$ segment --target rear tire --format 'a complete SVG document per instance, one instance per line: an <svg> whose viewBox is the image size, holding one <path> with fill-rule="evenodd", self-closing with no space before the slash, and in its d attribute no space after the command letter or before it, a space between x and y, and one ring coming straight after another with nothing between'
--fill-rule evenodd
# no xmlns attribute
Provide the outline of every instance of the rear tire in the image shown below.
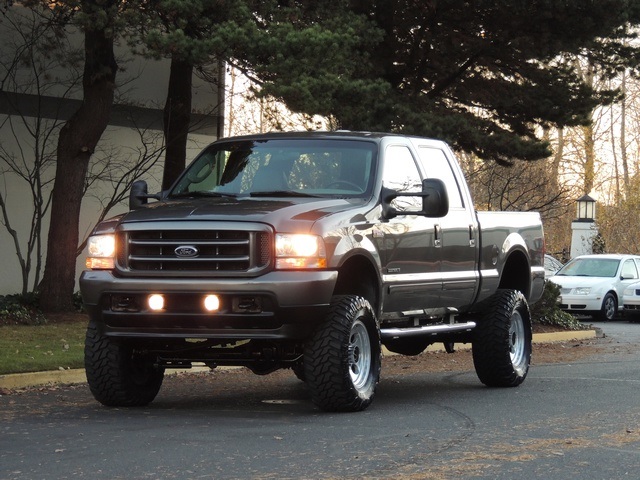
<svg viewBox="0 0 640 480"><path fill-rule="evenodd" d="M480 381L484 384L491 387L514 387L520 385L526 377L530 363L532 348L532 334L529 307L523 294L515 290L498 290L487 302L485 313L480 323L476 328L472 345L472 352L475 369Z"/></svg>
<svg viewBox="0 0 640 480"><path fill-rule="evenodd" d="M113 340L99 333L95 324L90 323L87 329L84 354L87 379L91 391L96 400L106 406L118 407L145 406L154 400L162 384L164 376L164 368L155 367L149 358L136 354L132 347L114 342Z"/></svg>
<svg viewBox="0 0 640 480"><path fill-rule="evenodd" d="M381 354L380 333L373 310L368 301L358 296L348 295L334 298L328 315L325 321L317 330L305 347L304 359L305 377L314 404L323 410L352 412L365 410L372 402L379 379L381 366Z"/></svg>

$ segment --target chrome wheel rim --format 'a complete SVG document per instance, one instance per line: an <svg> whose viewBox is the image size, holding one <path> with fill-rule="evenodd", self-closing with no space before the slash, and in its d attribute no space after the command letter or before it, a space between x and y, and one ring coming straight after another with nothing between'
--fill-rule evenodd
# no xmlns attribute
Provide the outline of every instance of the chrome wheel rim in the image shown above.
<svg viewBox="0 0 640 480"><path fill-rule="evenodd" d="M348 352L349 357L348 362L349 372L352 383L357 390L363 389L366 385L369 378L371 367L371 358L372 358L370 338L366 327L362 321L356 320L352 326L350 334Z"/></svg>
<svg viewBox="0 0 640 480"><path fill-rule="evenodd" d="M612 297L607 297L604 307L606 319L613 319L615 315L615 303Z"/></svg>
<svg viewBox="0 0 640 480"><path fill-rule="evenodd" d="M525 363L526 351L525 331L523 318L519 312L515 311L511 318L511 323L509 331L509 340L510 356L512 364L516 369L521 369Z"/></svg>

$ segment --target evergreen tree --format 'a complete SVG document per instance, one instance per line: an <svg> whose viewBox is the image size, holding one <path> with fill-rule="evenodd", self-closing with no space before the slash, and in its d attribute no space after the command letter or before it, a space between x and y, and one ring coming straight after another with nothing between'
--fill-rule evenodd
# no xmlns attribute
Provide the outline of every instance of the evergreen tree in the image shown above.
<svg viewBox="0 0 640 480"><path fill-rule="evenodd" d="M594 106L615 100L616 91L597 92L584 82L576 70L575 56L583 56L604 74L613 74L624 64L635 66L640 54L629 39L636 37L630 26L637 25L640 18L640 2L632 0L565 1L461 0L422 1L396 0L381 2L370 0L352 0L352 13L358 13L373 23L373 31L382 33L382 38L366 51L350 52L366 63L334 78L321 76L318 69L295 68L296 60L290 57L276 58L258 67L266 83L263 92L283 99L294 110L335 116L342 128L404 132L441 138L468 152L503 163L510 163L512 159L534 160L548 156L550 152L537 127L586 125Z"/></svg>

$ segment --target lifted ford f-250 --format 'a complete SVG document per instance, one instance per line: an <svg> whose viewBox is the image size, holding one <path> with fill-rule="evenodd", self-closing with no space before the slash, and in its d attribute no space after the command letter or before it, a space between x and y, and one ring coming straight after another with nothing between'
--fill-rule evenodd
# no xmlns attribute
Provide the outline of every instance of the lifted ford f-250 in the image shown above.
<svg viewBox="0 0 640 480"><path fill-rule="evenodd" d="M528 375L532 336L528 303L540 298L544 282L542 225L538 213L475 212L466 182L451 150L441 141L390 134L342 132L272 134L227 138L213 143L197 157L168 191L148 196L145 182L136 182L130 196L131 211L97 225L89 240L87 266L80 279L82 296L90 317L85 346L86 375L95 399L108 406L133 406L151 403L161 387L165 369L190 367L193 363L246 366L258 375L290 367L308 386L313 403L327 411L356 411L365 409L372 401L380 376L382 347L403 355L417 355L432 343L442 342L450 352L456 342L471 343L475 368L480 381L489 386L517 387Z"/></svg>

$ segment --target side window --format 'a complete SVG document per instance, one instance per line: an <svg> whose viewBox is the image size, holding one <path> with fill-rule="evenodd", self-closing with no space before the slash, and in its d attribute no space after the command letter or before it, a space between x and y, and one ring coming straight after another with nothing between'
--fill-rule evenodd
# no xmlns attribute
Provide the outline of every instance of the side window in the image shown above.
<svg viewBox="0 0 640 480"><path fill-rule="evenodd" d="M638 278L638 274L636 266L634 261L632 260L626 260L624 264L622 269L621 274L623 278Z"/></svg>
<svg viewBox="0 0 640 480"><path fill-rule="evenodd" d="M419 147L418 150L421 163L428 178L437 178L442 180L445 184L449 198L449 202L450 208L463 208L464 204L459 185L449 162L443 151L437 148L427 147Z"/></svg>
<svg viewBox="0 0 640 480"><path fill-rule="evenodd" d="M389 146L386 151L386 157L383 175L383 185L388 188L403 192L421 192L421 178L414 160L409 149L403 146ZM421 209L421 197L400 197L392 201L391 206L399 210L416 209Z"/></svg>

